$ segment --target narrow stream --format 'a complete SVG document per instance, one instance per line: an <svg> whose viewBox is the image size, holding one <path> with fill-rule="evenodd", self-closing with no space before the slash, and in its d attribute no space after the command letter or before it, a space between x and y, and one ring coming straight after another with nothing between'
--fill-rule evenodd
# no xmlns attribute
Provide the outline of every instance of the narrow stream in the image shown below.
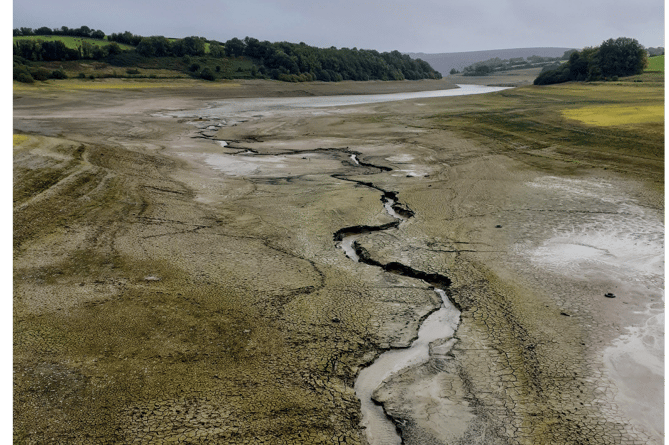
<svg viewBox="0 0 669 445"><path fill-rule="evenodd" d="M394 424L386 415L382 407L373 401L373 392L389 377L407 368L426 362L430 356L430 344L437 340L446 340L453 336L459 322L459 312L448 299L446 291L451 281L447 277L436 274L428 274L397 263L382 264L372 259L366 251L357 244L357 239L364 235L377 231L395 229L414 214L411 210L400 205L397 201L395 193L382 190L372 184L354 181L383 192L381 200L386 211L397 222L374 227L359 226L342 229L336 233L334 238L338 245L351 260L377 266L389 272L420 279L433 286L434 291L438 294L442 303L440 308L428 316L421 325L417 337L408 348L391 349L382 354L369 366L361 370L354 386L355 392L361 403L362 424L369 445L399 445L403 442ZM454 342L441 344L440 354L445 354ZM357 166L361 164L355 155L350 155Z"/></svg>
<svg viewBox="0 0 669 445"><path fill-rule="evenodd" d="M389 350L382 354L369 366L361 371L354 386L357 396L361 400L362 422L369 445L382 445L401 444L402 440L394 424L385 414L382 407L373 402L373 393L387 378L409 367L426 362L430 356L430 343L440 340L439 355L445 354L454 341L450 339L458 326L460 313L447 296L450 280L446 276L419 271L397 262L383 264L372 258L369 253L356 242L358 238L376 231L396 229L402 223L413 216L413 212L398 202L396 193L383 190L371 183L351 179L342 174L333 174L332 177L369 187L382 193L381 200L385 209L395 221L379 226L356 226L341 229L334 234L334 239L337 244L351 260L379 267L386 271L421 280L428 284L439 296L442 302L441 307L426 318L419 329L417 338L409 348ZM326 107L422 98L480 94L503 90L508 87L491 87L472 85L458 85L457 89L411 93L372 95L295 98L270 98L236 99L217 101L203 109L169 113L176 117L193 117L215 121L215 126L200 127L199 137L212 140L222 147L231 148L229 141L215 139L216 130L220 127L232 125L252 119L256 120L269 116L276 116L280 113L291 113L301 108ZM363 162L347 149L333 149L345 152L356 167L376 169L379 173L393 169ZM229 156L259 154L254 150L248 148Z"/></svg>

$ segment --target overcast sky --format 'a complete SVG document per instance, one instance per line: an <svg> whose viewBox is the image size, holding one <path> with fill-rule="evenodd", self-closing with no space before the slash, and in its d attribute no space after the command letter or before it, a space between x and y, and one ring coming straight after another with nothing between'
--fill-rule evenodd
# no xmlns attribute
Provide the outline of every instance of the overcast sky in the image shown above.
<svg viewBox="0 0 669 445"><path fill-rule="evenodd" d="M221 41L248 36L262 40L300 42L319 47L352 47L390 51L438 53L526 47L575 47L596 46L608 38L625 37L635 38L646 47L664 46L664 0L464 0L138 0L15 0L13 4L13 27L79 27L83 25L109 33L127 31L145 36L160 35L171 37L200 36Z"/></svg>

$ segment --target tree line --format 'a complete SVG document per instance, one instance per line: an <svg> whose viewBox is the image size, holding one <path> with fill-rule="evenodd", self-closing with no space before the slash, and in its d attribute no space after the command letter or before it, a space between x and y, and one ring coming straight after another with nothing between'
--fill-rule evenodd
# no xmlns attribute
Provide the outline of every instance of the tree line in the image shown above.
<svg viewBox="0 0 669 445"><path fill-rule="evenodd" d="M546 66L550 64L554 64L562 60L568 60L569 56L576 50L568 50L560 57L544 57L535 55L527 57L527 59L522 57L506 59L501 59L498 57L475 63L464 68L462 74L465 76L484 76L496 72L537 67ZM460 72L454 69L449 74L456 74Z"/></svg>
<svg viewBox="0 0 669 445"><path fill-rule="evenodd" d="M14 43L14 55L31 62L89 59L100 60L118 66L126 66L155 58L200 58L200 63L186 61L189 74L211 80L222 77L220 66L223 62L213 63L218 69L209 71L203 77L199 65L207 65L207 60L218 59L229 59L246 60L254 65L249 74L253 77L298 82L304 81L381 80L403 80L440 79L442 75L421 59L414 59L397 51L379 53L378 51L353 48L320 48L301 43L262 41L249 37L243 39L233 38L224 43L195 36L178 39L169 39L163 36L142 37L128 32L106 35L102 32L83 27L74 29L64 27L53 29L44 27L33 30L29 28L16 28L13 34L22 36L63 35L96 38L106 38L110 43L106 45L95 45L84 40L75 48L69 48L61 41L44 41L40 39L17 39ZM134 46L131 50L121 50L119 43Z"/></svg>
<svg viewBox="0 0 669 445"><path fill-rule="evenodd" d="M636 39L621 37L616 39L609 39L605 41L598 47L587 47L580 51L574 51L569 57L568 62L552 67L546 67L534 81L534 85L543 85L561 83L571 81L593 81L611 79L615 80L619 77L641 74L648 63L648 53Z"/></svg>
<svg viewBox="0 0 669 445"><path fill-rule="evenodd" d="M273 79L293 81L314 80L326 81L357 80L400 80L441 79L441 74L433 69L428 63L420 59L414 59L397 51L379 53L378 51L353 48L321 48L310 46L302 42L298 44L286 42L272 43L249 37L242 40L235 38L226 41L224 45L225 55L229 57L249 57L259 68L259 73Z"/></svg>
<svg viewBox="0 0 669 445"><path fill-rule="evenodd" d="M36 36L57 35L68 36L85 37L99 39L105 39L105 33L100 30L95 30L85 26L78 28L68 28L66 25L61 27L52 29L48 27L42 27L35 29L24 27L13 29L13 36Z"/></svg>

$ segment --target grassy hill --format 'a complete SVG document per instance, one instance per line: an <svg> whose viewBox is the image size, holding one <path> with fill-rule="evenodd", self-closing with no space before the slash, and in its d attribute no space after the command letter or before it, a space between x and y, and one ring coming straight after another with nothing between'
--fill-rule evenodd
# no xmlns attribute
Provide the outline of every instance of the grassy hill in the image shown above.
<svg viewBox="0 0 669 445"><path fill-rule="evenodd" d="M84 37L49 35L41 36L13 36L14 42L25 40L57 41L62 41L69 49L77 49L84 41L92 45L100 47L111 44L111 42L105 39L104 40ZM125 44L118 44L122 50L130 50L135 48L133 46Z"/></svg>
<svg viewBox="0 0 669 445"><path fill-rule="evenodd" d="M657 56L651 57L647 60L649 60L649 65L645 71L660 72L664 73L664 55L660 55L662 56Z"/></svg>
<svg viewBox="0 0 669 445"><path fill-rule="evenodd" d="M521 48L449 53L407 53L414 59L419 58L427 62L444 76L448 75L451 69L455 69L461 71L467 66L497 57L501 59L522 58L530 57L534 55L544 57L559 57L572 48L550 47L535 47L531 48Z"/></svg>

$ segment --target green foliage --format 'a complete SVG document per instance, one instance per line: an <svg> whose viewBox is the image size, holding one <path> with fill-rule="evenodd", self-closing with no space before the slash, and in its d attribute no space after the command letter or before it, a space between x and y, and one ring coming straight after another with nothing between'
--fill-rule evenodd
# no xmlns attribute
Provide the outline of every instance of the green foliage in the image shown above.
<svg viewBox="0 0 669 445"><path fill-rule="evenodd" d="M572 52L569 56L567 63L554 69L543 71L534 81L534 85L545 85L570 81L594 81L621 76L628 76L641 73L647 65L647 54L644 48L634 39L622 37L617 39L610 39L602 43L601 47L585 48L581 51Z"/></svg>
<svg viewBox="0 0 669 445"><path fill-rule="evenodd" d="M535 67L540 67L553 66L566 59L574 50L570 50L565 52L562 57L545 57L534 55L525 59L521 57L506 59L501 59L498 57L493 58L473 64L464 68L463 73L464 76L483 76L491 74L495 72L505 71Z"/></svg>
<svg viewBox="0 0 669 445"><path fill-rule="evenodd" d="M603 75L606 77L614 75L624 76L628 76L642 73L647 64L647 54L643 46L640 45L636 39L622 37L617 39L610 39L602 43L599 49L599 66Z"/></svg>
<svg viewBox="0 0 669 445"><path fill-rule="evenodd" d="M32 68L30 69L30 73L34 80L45 81L49 78L51 73L46 69L41 67L35 67L37 68Z"/></svg>
<svg viewBox="0 0 669 445"><path fill-rule="evenodd" d="M372 50L363 50L343 48L317 48L301 43L297 44L286 42L271 43L247 37L243 41L237 38L230 39L225 44L225 54L230 57L243 57L251 59L258 67L257 76L267 75L273 79L293 81L309 77L321 81L362 80L414 80L430 78L441 79L441 74L433 70L431 66L420 59L414 60L396 51L382 53ZM303 73L310 75L300 77Z"/></svg>
<svg viewBox="0 0 669 445"><path fill-rule="evenodd" d="M317 48L301 43L278 42L272 43L248 37L243 40L235 38L223 43L194 36L178 39L168 39L162 36L143 37L129 32L113 33L105 37L109 44L103 45L105 34L84 26L76 29L62 28L54 31L44 26L35 31L29 28L14 29L14 54L30 61L60 61L86 59L103 61L113 66L179 70L201 78L205 68L209 69L205 77L244 78L270 78L297 82L318 80L326 82L348 80L397 80L440 79L442 75L421 59L414 60L396 51L380 53L376 51L344 48ZM46 42L35 37L36 32L42 33L59 34L58 39L73 39ZM125 50L121 45L131 45L135 47ZM76 39L71 36L83 36Z"/></svg>
<svg viewBox="0 0 669 445"><path fill-rule="evenodd" d="M50 78L55 79L67 79L68 77L66 73L61 69L60 69L52 71Z"/></svg>
<svg viewBox="0 0 669 445"><path fill-rule="evenodd" d="M30 73L29 67L22 62L24 61L15 56L13 67L13 79L20 82L27 83L32 83L35 81Z"/></svg>
<svg viewBox="0 0 669 445"><path fill-rule="evenodd" d="M207 67L201 71L200 76L203 79L211 81L214 81L216 78L213 72Z"/></svg>
<svg viewBox="0 0 669 445"><path fill-rule="evenodd" d="M26 72L24 74L23 72L18 74L15 78L15 80L16 80L23 83L34 83L34 80L30 74Z"/></svg>

